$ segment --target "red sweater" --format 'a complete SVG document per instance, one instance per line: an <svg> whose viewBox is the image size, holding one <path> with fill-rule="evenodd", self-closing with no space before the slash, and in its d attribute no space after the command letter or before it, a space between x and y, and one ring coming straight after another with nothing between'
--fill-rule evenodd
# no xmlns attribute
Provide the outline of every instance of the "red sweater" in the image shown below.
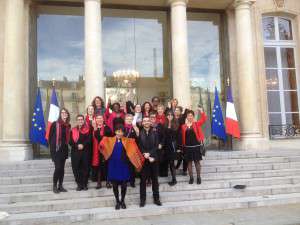
<svg viewBox="0 0 300 225"><path fill-rule="evenodd" d="M193 122L192 125L194 131L196 135L197 140L200 142L204 140L204 134L201 127L206 121L207 119L207 117L204 111L202 114L201 112L201 116L200 118L197 122ZM181 130L182 128L182 145L185 146L186 140L186 135L187 125L185 124L183 124Z"/></svg>

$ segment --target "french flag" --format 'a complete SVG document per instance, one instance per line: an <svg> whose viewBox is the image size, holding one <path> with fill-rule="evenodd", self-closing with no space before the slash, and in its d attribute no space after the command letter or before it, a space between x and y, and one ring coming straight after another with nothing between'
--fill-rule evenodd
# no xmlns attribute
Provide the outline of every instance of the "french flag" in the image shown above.
<svg viewBox="0 0 300 225"><path fill-rule="evenodd" d="M59 116L60 109L59 108L56 92L54 87L52 90L52 92L50 106L49 112L48 121L46 132L46 136L45 136L48 141L51 125L52 123L58 120Z"/></svg>
<svg viewBox="0 0 300 225"><path fill-rule="evenodd" d="M232 95L231 88L229 85L227 88L227 94L226 113L226 118L225 122L226 126L226 133L231 135L236 138L240 138L240 130L236 112L235 109L235 108Z"/></svg>

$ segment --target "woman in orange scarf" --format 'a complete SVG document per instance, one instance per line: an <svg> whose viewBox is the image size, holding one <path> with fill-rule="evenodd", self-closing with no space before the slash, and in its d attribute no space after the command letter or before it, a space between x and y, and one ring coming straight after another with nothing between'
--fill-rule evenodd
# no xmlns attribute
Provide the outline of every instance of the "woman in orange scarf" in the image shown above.
<svg viewBox="0 0 300 225"><path fill-rule="evenodd" d="M127 183L130 179L130 163L139 171L141 170L144 162L144 158L139 149L134 139L124 137L125 129L122 124L118 124L115 128L116 137L104 137L100 143L100 151L108 162L108 180L112 182L114 195L116 200L116 204L115 209L117 210L121 208L126 209L125 198L127 188ZM120 201L119 194L119 186L121 186L121 199Z"/></svg>

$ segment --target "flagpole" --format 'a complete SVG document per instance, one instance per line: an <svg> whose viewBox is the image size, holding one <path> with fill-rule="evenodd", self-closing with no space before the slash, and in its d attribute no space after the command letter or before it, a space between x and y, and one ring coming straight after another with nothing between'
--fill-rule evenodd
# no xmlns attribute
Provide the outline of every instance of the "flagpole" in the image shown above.
<svg viewBox="0 0 300 225"><path fill-rule="evenodd" d="M229 137L229 147L231 151L233 148L233 140L232 135L228 135ZM228 75L227 80L227 88L230 88L230 78ZM226 93L227 95L227 90Z"/></svg>

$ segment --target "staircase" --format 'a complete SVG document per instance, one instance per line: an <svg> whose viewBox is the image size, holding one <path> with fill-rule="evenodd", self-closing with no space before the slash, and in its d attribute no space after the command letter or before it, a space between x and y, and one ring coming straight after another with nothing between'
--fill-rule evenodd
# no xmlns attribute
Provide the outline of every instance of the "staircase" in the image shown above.
<svg viewBox="0 0 300 225"><path fill-rule="evenodd" d="M39 160L5 164L0 164L0 211L8 212L10 216L0 221L0 225L5 224L23 225L58 224L62 225L71 224L86 224L92 222L117 218L124 218L166 214L192 213L211 210L218 210L300 203L300 151L290 150L273 150L271 151L233 151L229 152L209 151L202 163L202 185L188 185L188 177L177 175L178 185L170 187L167 183L171 178L159 178L162 207L157 207L152 202L151 186L147 188L147 205L143 208L139 208L139 196L138 179L136 188L128 187L126 199L127 209L117 211L113 208L115 203L111 189L103 188L99 190L95 189L96 184L90 182L88 191L77 192L69 160L67 161L64 185L68 193L52 194L52 181L53 165L50 160ZM237 190L232 187L238 184L247 185L245 190Z"/></svg>

